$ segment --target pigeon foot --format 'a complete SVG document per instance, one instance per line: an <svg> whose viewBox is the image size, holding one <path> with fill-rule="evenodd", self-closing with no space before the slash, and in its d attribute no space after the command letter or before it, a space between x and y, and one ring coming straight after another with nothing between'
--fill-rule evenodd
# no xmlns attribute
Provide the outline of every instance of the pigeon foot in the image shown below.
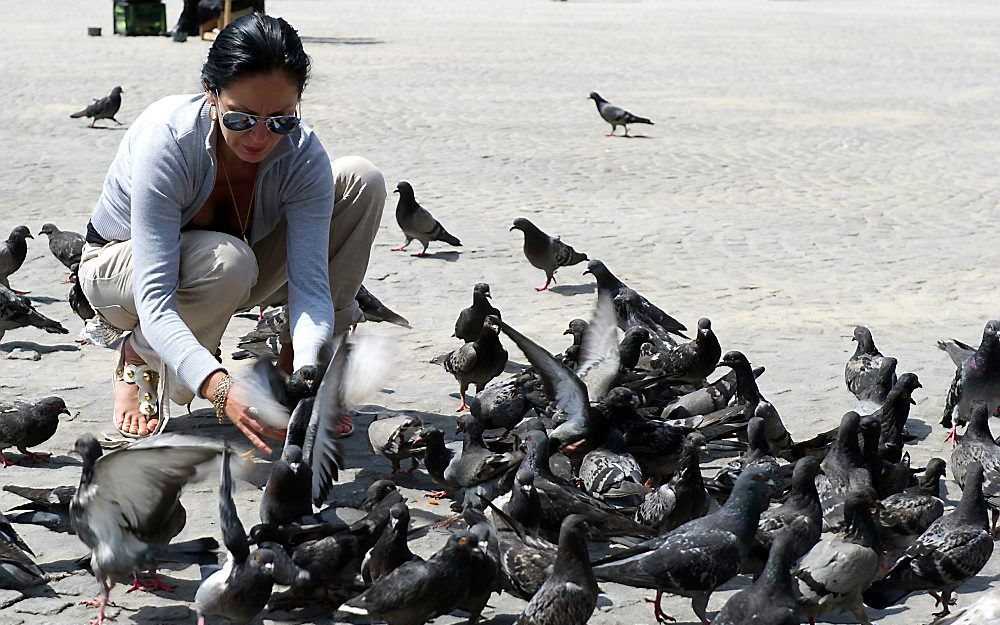
<svg viewBox="0 0 1000 625"><path fill-rule="evenodd" d="M944 440L946 442L951 441L953 450L957 445L958 440L957 429L957 424L953 425L948 434Z"/></svg>
<svg viewBox="0 0 1000 625"><path fill-rule="evenodd" d="M655 599L644 598L645 602L654 604L654 616L658 623L676 622L675 618L665 613L662 609L661 603L662 593L661 591L657 591Z"/></svg>
<svg viewBox="0 0 1000 625"><path fill-rule="evenodd" d="M162 581L155 573L151 573L151 580L146 582L140 578L138 574L134 574L134 580L133 584L125 593L130 593L137 590L149 591L158 590L165 592L173 592L176 587Z"/></svg>
<svg viewBox="0 0 1000 625"><path fill-rule="evenodd" d="M0 463L3 467L16 466L17 463L8 459L1 451L0 454Z"/></svg>
<svg viewBox="0 0 1000 625"><path fill-rule="evenodd" d="M401 246L399 247L393 248L392 247L390 251L397 252L405 251L405 246Z"/></svg>
<svg viewBox="0 0 1000 625"><path fill-rule="evenodd" d="M10 289L12 292L18 295L26 295L30 294L30 291L23 291L15 289Z"/></svg>
<svg viewBox="0 0 1000 625"><path fill-rule="evenodd" d="M449 528L456 523L462 520L463 516L459 513L435 523L433 527L437 529L445 529Z"/></svg>
<svg viewBox="0 0 1000 625"><path fill-rule="evenodd" d="M449 492L442 490L437 491L432 491L428 492L425 496L429 498L436 499L444 498L449 496Z"/></svg>

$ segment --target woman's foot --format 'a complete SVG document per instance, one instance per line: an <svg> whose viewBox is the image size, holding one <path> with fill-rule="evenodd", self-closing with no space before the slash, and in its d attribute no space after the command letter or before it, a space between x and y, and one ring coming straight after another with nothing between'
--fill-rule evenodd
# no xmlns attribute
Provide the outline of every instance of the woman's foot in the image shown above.
<svg viewBox="0 0 1000 625"><path fill-rule="evenodd" d="M114 384L114 422L120 431L139 436L146 436L155 431L158 423L158 415L147 416L140 411L140 388L134 383L123 380L117 380ZM124 362L125 365L145 365L144 361L132 348L130 338L121 342L119 363Z"/></svg>

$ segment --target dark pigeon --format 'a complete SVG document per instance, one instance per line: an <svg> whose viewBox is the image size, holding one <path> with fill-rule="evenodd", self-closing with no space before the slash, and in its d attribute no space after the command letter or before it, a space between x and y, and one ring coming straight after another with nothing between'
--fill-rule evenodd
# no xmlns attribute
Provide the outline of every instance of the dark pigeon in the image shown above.
<svg viewBox="0 0 1000 625"><path fill-rule="evenodd" d="M767 510L761 516L756 534L749 554L741 572L758 575L762 572L773 544L778 536L787 535L793 537L793 546L796 559L806 553L820 540L823 524L822 509L814 480L819 470L820 463L818 459L808 456L799 460L793 469L790 492L781 505Z"/></svg>
<svg viewBox="0 0 1000 625"><path fill-rule="evenodd" d="M3 487L4 491L10 492L28 501L8 511L12 514L11 521L15 523L39 525L55 532L64 533L73 533L69 512L70 503L76 491L76 486L60 486L53 488L34 488L8 484Z"/></svg>
<svg viewBox="0 0 1000 625"><path fill-rule="evenodd" d="M409 322L402 316L387 307L373 294L362 284L355 298L367 322L386 322L406 328L411 329Z"/></svg>
<svg viewBox="0 0 1000 625"><path fill-rule="evenodd" d="M561 362L571 370L575 370L577 364L580 358L580 352L583 336L590 323L582 319L574 319L569 322L568 327L563 333L565 335L572 335L573 339L572 345L567 348L560 357Z"/></svg>
<svg viewBox="0 0 1000 625"><path fill-rule="evenodd" d="M502 381L494 382L488 385L475 396L469 404L470 414L481 423L484 430L504 428L504 437L528 415L531 414L532 406L526 386L521 383L521 376L515 376Z"/></svg>
<svg viewBox="0 0 1000 625"><path fill-rule="evenodd" d="M515 473L515 479L508 502L504 506L504 512L517 522L527 532L536 535L542 520L543 511L539 494L534 486L535 475L531 468L523 466ZM507 524L514 530L513 524Z"/></svg>
<svg viewBox="0 0 1000 625"><path fill-rule="evenodd" d="M785 481L783 472L776 459L771 453L766 434L764 421L759 417L752 417L748 423L747 428L748 451L740 457L726 464L707 485L708 489L721 505L728 497L740 473L748 467L753 466L760 467L774 484L779 492L783 492L785 487Z"/></svg>
<svg viewBox="0 0 1000 625"><path fill-rule="evenodd" d="M504 371L508 360L508 354L499 341L498 331L502 324L497 317L487 316L484 322L482 335L475 341L467 343L460 348L439 357L434 361L441 363L446 371L452 374L459 383L462 402L457 411L461 412L470 408L466 402L466 393L470 385L475 385L477 393Z"/></svg>
<svg viewBox="0 0 1000 625"><path fill-rule="evenodd" d="M71 308L82 320L86 321L96 316L95 312L77 280L79 265L75 263L70 269L70 280L72 286L68 295L68 300Z"/></svg>
<svg viewBox="0 0 1000 625"><path fill-rule="evenodd" d="M744 406L743 415L748 420L755 416L764 419L765 432L773 455L778 456L794 444L791 436L774 406L762 396L756 382L756 375L745 355L738 351L730 351L723 356L718 366L731 367L736 375L736 393L735 404Z"/></svg>
<svg viewBox="0 0 1000 625"><path fill-rule="evenodd" d="M789 569L797 558L794 537L784 534L778 536L771 545L770 552L761 576L750 586L740 591L731 597L712 621L713 625L745 625L749 623L758 623L770 625L798 625L800 621L797 612L797 606L793 590L793 579Z"/></svg>
<svg viewBox="0 0 1000 625"><path fill-rule="evenodd" d="M944 413L941 424L951 429L947 440L953 440L957 443L957 427L966 423L970 416L973 402L977 399L985 400L989 414L995 413L1000 407L1000 336L1000 321L991 320L985 326L981 343L975 353L965 360L958 366L946 399Z"/></svg>
<svg viewBox="0 0 1000 625"><path fill-rule="evenodd" d="M604 263L597 259L589 261L585 274L592 274L597 281L599 291L608 295L614 305L617 318L618 327L624 331L635 325L643 326L659 337L664 343L672 345L675 340L669 336L674 335L689 339L684 333L686 327L678 321L653 304L639 293L628 287L609 271Z"/></svg>
<svg viewBox="0 0 1000 625"><path fill-rule="evenodd" d="M99 584L100 593L96 625L103 625L110 592L120 577L134 576L133 589L149 589L173 590L155 574L157 562L171 554L174 559L183 554L196 555L218 546L214 540L206 539L166 546L183 528L187 516L179 500L182 487L202 476L204 465L216 459L222 451L218 446L195 438L162 434L104 454L97 440L90 435L79 438L74 449L84 459L80 482L70 505L71 523L76 534L91 550L90 566ZM139 571L149 570L154 581L147 585L140 580ZM143 480L128 479L142 474Z"/></svg>
<svg viewBox="0 0 1000 625"><path fill-rule="evenodd" d="M773 489L763 472L754 467L742 473L731 496L724 506L705 517L691 521L662 537L656 538L598 561L593 569L597 579L640 588L656 589L654 604L654 619L674 620L663 612L660 602L663 592L692 598L692 608L703 624L708 625L707 605L714 590L737 575L741 563L747 556L762 512L767 508Z"/></svg>
<svg viewBox="0 0 1000 625"><path fill-rule="evenodd" d="M92 118L91 129L97 121L103 119L109 119L113 121L118 125L123 125L115 117L120 109L121 105L121 95L123 92L121 86L115 86L110 93L110 94L99 99L94 99L93 103L89 105L84 109L70 115L71 118L79 118L83 117Z"/></svg>
<svg viewBox="0 0 1000 625"><path fill-rule="evenodd" d="M842 419L835 442L821 463L822 473L815 479L823 509L824 518L832 528L840 528L843 524L843 506L848 493L860 491L873 486L870 470L864 458L859 440L861 417L853 412L847 412Z"/></svg>
<svg viewBox="0 0 1000 625"><path fill-rule="evenodd" d="M629 136L627 124L644 124L653 125L653 122L647 118L637 116L620 107L613 104L604 99L596 92L591 92L588 97L594 101L601 116L604 120L612 126L612 131L606 136L613 136L618 126L622 126L625 131L625 136Z"/></svg>
<svg viewBox="0 0 1000 625"><path fill-rule="evenodd" d="M370 584L387 575L408 561L421 559L410 551L407 540L410 517L409 509L404 502L397 502L389 510L389 524L379 537L374 545L366 554L361 566L361 575L366 584Z"/></svg>
<svg viewBox="0 0 1000 625"><path fill-rule="evenodd" d="M84 237L78 233L70 231L62 231L52 223L45 223L38 234L48 234L48 244L51 252L67 269L71 269L74 264L78 265L81 261L83 247L85 243Z"/></svg>
<svg viewBox="0 0 1000 625"><path fill-rule="evenodd" d="M678 345L666 352L655 356L651 359L650 366L663 371L662 376L678 383L685 383L703 385L706 379L715 369L722 354L720 345L711 327L711 322L707 317L698 320L698 329L695 339L687 343Z"/></svg>
<svg viewBox="0 0 1000 625"><path fill-rule="evenodd" d="M0 402L0 462L5 467L17 464L4 457L3 450L15 446L21 454L33 460L47 460L50 454L31 453L27 448L37 446L49 440L56 432L61 414L71 414L61 398L52 395L32 404L24 402Z"/></svg>
<svg viewBox="0 0 1000 625"><path fill-rule="evenodd" d="M909 415L910 407L913 403L912 394L915 390L922 387L916 375L912 373L905 373L900 376L880 408L871 415L879 418L880 432L878 443L879 456L884 460L891 463L898 463L903 457L904 428Z"/></svg>
<svg viewBox="0 0 1000 625"><path fill-rule="evenodd" d="M832 610L849 611L860 624L872 625L862 603L862 594L874 580L878 571L881 554L881 546L877 528L871 512L878 503L877 495L871 487L859 491L851 492L846 499L844 509L845 521L843 531L821 541L802 557L794 573L797 580L797 592L800 611L808 617L810 622Z"/></svg>
<svg viewBox="0 0 1000 625"><path fill-rule="evenodd" d="M945 475L946 467L945 461L939 458L932 458L928 463L919 483L891 496L882 499L879 514L877 519L883 544L893 547L908 546L911 541L923 533L932 523L944 514L944 505L940 492L940 480Z"/></svg>
<svg viewBox="0 0 1000 625"><path fill-rule="evenodd" d="M568 515L561 525L557 553L551 573L526 606L516 621L517 625L586 625L596 607L598 588L591 565L586 541L588 518L582 515Z"/></svg>
<svg viewBox="0 0 1000 625"><path fill-rule="evenodd" d="M952 471L955 482L964 490L970 468L977 463L982 466L984 474L984 495L988 506L992 512L991 533L996 534L998 519L1000 515L1000 447L993 438L988 421L989 417L986 403L978 399L973 404L971 417L966 431L951 456Z"/></svg>
<svg viewBox="0 0 1000 625"><path fill-rule="evenodd" d="M219 497L220 526L227 553L226 565L203 580L195 595L195 604L199 619L199 625L204 625L206 616L222 616L232 623L248 623L267 605L274 585L275 553L268 549L259 548L251 552L249 541L236 509L232 496L233 487L229 464L229 449L224 449L222 458Z"/></svg>
<svg viewBox="0 0 1000 625"><path fill-rule="evenodd" d="M471 532L461 531L451 535L444 547L425 561L414 560L404 564L375 582L368 590L342 605L340 611L384 620L390 625L421 625L438 616L452 611L467 597L470 581L470 569L479 541Z"/></svg>
<svg viewBox="0 0 1000 625"><path fill-rule="evenodd" d="M0 284L0 341L7 331L31 326L41 329L50 334L67 334L68 330L58 322L42 315L35 310L28 298L16 294Z"/></svg>
<svg viewBox="0 0 1000 625"><path fill-rule="evenodd" d="M398 415L382 418L376 418L368 427L369 442L374 453L387 459L392 463L391 479L401 473L412 474L418 466L417 450L414 444L420 431L423 427L423 422L419 417L411 415ZM406 472L402 471L400 465L401 461L407 458L411 459L411 466Z"/></svg>
<svg viewBox="0 0 1000 625"><path fill-rule="evenodd" d="M903 554L891 567L885 577L874 583L863 595L865 604L876 609L884 609L902 601L913 592L927 591L937 598L943 610L934 616L943 616L949 614L953 592L965 581L978 573L987 563L994 550L994 540L988 529L989 523L987 506L983 496L983 467L975 461L968 469L962 498L954 511L936 520Z"/></svg>
<svg viewBox="0 0 1000 625"><path fill-rule="evenodd" d="M473 301L471 306L462 310L456 322L454 336L466 342L473 342L479 339L482 334L486 317L490 315L494 316L498 319L502 319L501 312L490 304L491 293L489 283L477 283L473 289Z"/></svg>
<svg viewBox="0 0 1000 625"><path fill-rule="evenodd" d="M33 560L34 553L15 531L6 517L0 513L0 588L20 590L46 582L46 576Z"/></svg>
<svg viewBox="0 0 1000 625"><path fill-rule="evenodd" d="M9 277L21 267L26 257L27 251L26 238L33 238L27 226L21 225L14 228L7 239L0 244L0 285L10 288ZM13 290L17 295L24 295L28 292Z"/></svg>
<svg viewBox="0 0 1000 625"><path fill-rule="evenodd" d="M501 593L500 550L495 530L482 513L470 510L469 517L478 518L479 522L472 522L469 532L477 538L477 546L473 553L469 569L469 585L466 595L456 607L469 614L466 625L476 625L493 592Z"/></svg>
<svg viewBox="0 0 1000 625"><path fill-rule="evenodd" d="M849 390L859 399L863 399L868 393L877 380L878 372L884 358L876 346L869 329L863 326L856 326L854 330L852 340L857 342L856 350L845 366L845 381Z"/></svg>
<svg viewBox="0 0 1000 625"><path fill-rule="evenodd" d="M425 256L428 245L433 241L441 241L453 246L462 246L460 240L447 232L442 224L438 221L416 201L412 186L407 181L401 181L397 186L394 192L400 195L396 210L396 220L406 239L400 247L391 249L394 251L403 251L412 240L417 239L423 246L423 250L415 255L419 257Z"/></svg>
<svg viewBox="0 0 1000 625"><path fill-rule="evenodd" d="M698 432L688 433L684 438L682 451L675 470L670 480L647 495L636 511L635 520L645 525L656 529L661 535L694 519L706 516L710 507L711 501L702 478L699 462L700 454L706 450L705 437Z"/></svg>
<svg viewBox="0 0 1000 625"><path fill-rule="evenodd" d="M528 601L536 594L548 577L557 554L557 545L541 537L489 501L488 506L492 509L496 523L502 589L521 600Z"/></svg>
<svg viewBox="0 0 1000 625"><path fill-rule="evenodd" d="M552 237L541 230L526 218L520 217L515 219L510 230L521 230L524 235L523 253L531 265L544 271L547 279L544 287L536 288L536 292L548 290L549 284L556 281L554 275L559 268L577 264L588 259L587 255L577 252L569 245L561 241L559 237Z"/></svg>

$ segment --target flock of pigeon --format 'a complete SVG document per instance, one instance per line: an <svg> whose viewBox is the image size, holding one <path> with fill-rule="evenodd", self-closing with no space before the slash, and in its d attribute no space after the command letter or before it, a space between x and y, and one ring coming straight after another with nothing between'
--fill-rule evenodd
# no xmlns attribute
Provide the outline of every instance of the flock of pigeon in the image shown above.
<svg viewBox="0 0 1000 625"><path fill-rule="evenodd" d="M855 328L856 351L846 364L845 382L857 402L836 428L797 442L755 380L764 372L739 351L724 352L710 320L702 317L693 331L624 283L602 264L519 217L511 226L524 235L524 256L553 283L558 269L583 263L599 285L594 318L568 322L572 344L555 356L505 321L485 282L474 285L472 304L458 315L453 334L463 345L436 360L455 377L462 400L455 428L462 440L448 443L443 423L427 424L412 414L380 417L367 428L372 451L391 463L391 475L370 485L352 521L343 520L327 498L343 464L334 417L366 402L389 373L386 341L358 334L330 342L316 367L285 377L271 363L281 311L262 316L255 331L241 340L242 357L259 357L247 378L260 419L288 432L281 454L272 464L256 522L248 532L233 503L233 481L245 464L224 444L166 433L108 451L88 435L75 444L83 465L79 485L44 489L8 484L3 489L26 500L0 519L0 587L26 588L49 581L13 525L27 522L74 535L92 551L84 563L98 581L96 625L103 625L116 582L131 578L131 590L171 591L156 570L166 562L216 564L219 545L212 537L172 543L186 523L181 494L189 483L219 474L218 510L226 564L205 576L194 598L200 624L217 617L246 624L267 607L276 586L287 587L282 606L325 600L344 618L356 613L397 625L418 625L460 609L475 625L493 593L507 593L526 602L517 622L526 625L583 625L593 616L600 592L613 596L615 584L654 590L653 612L657 622L674 621L660 606L663 594L686 596L701 623L786 625L841 611L868 625L867 609L897 605L913 593L930 592L946 618L962 584L979 573L991 557L1000 509L1000 448L990 432L989 417L1000 408L1000 321L987 322L979 347L948 340L939 344L957 364L942 422L956 443L949 461L934 457L924 469L910 467L906 424L918 376L897 371L897 359L881 355L866 327ZM452 499L454 515L437 525L454 528L440 549L425 559L409 550L409 508L394 482L422 466L440 489L427 496ZM68 409L61 398L0 404L0 462L14 463L1 452L12 447L31 460L46 457L31 450L51 438ZM62 334L68 330L34 310L24 293L10 289L10 277L24 262L30 230L20 225L0 247L0 333L29 325ZM462 244L415 200L412 185L400 181L396 220L409 244ZM83 237L45 224L51 251L72 273L78 268ZM357 298L368 319L410 326L363 287ZM741 574L753 579L708 619L711 593ZM649 122L592 95L611 126ZM502 380L509 357L501 336L522 351L531 365ZM963 493L949 512L939 489L949 470ZM981 623L982 606L970 606L944 623ZM82 319L95 316L75 283L69 300ZM731 456L719 469L707 470L704 461Z"/></svg>

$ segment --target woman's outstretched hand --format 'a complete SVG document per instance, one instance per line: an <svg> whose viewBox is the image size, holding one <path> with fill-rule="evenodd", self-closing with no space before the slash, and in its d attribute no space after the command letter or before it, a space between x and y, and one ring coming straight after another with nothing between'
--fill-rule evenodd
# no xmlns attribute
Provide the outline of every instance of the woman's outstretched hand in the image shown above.
<svg viewBox="0 0 1000 625"><path fill-rule="evenodd" d="M225 409L226 416L247 438L255 447L265 453L271 453L271 447L264 442L263 438L275 440L284 440L287 430L274 428L265 424L258 419L253 410L247 403L248 394L242 385L242 381L236 380L228 391ZM216 371L203 383L202 395L211 400L219 383L226 374L221 371Z"/></svg>

